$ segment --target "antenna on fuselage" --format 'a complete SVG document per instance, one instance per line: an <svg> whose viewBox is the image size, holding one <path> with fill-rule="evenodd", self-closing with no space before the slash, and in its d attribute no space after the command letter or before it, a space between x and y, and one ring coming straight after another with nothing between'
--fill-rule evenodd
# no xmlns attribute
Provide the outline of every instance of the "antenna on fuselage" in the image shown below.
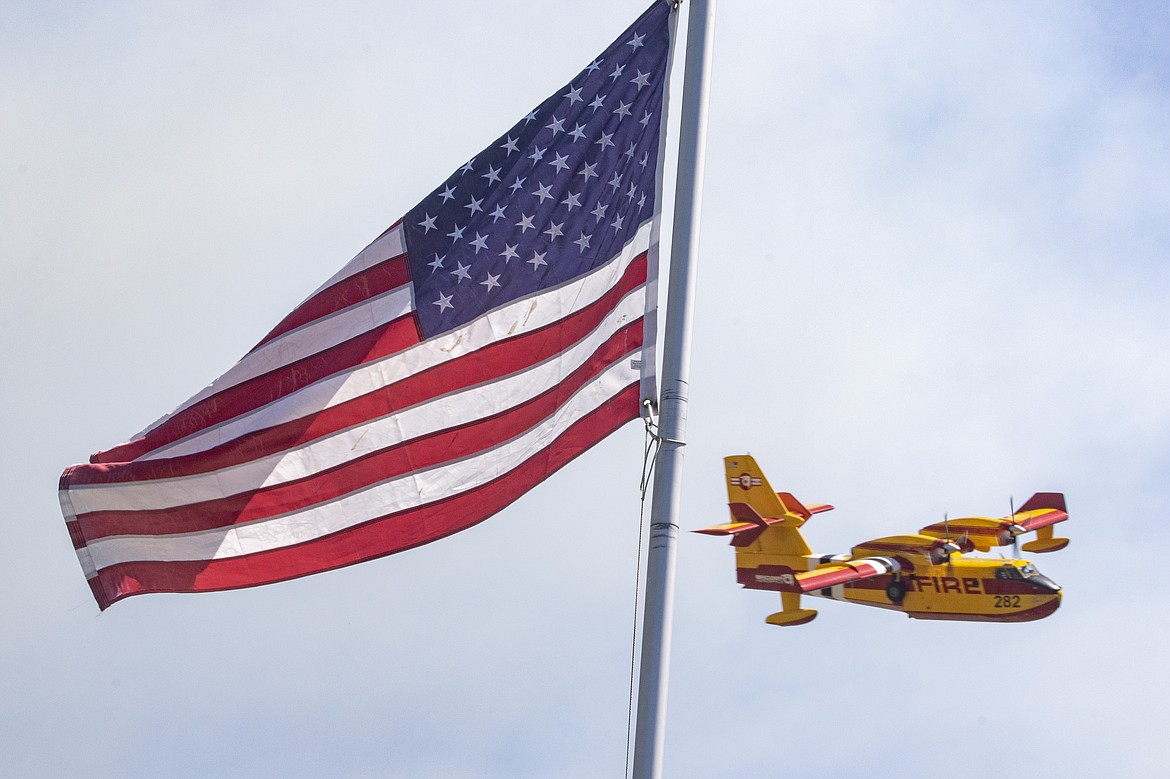
<svg viewBox="0 0 1170 779"><path fill-rule="evenodd" d="M955 548L951 536L949 528L949 512L944 511L944 524L946 540L943 546L943 550L945 554L945 558L948 568L948 576L953 575L953 565L951 557Z"/></svg>
<svg viewBox="0 0 1170 779"><path fill-rule="evenodd" d="M1014 496L1009 496L1009 503L1011 510L1011 515L1012 527L1011 531L1012 535L1013 559L1019 559L1019 534L1016 532L1018 527L1016 520L1016 513L1014 507Z"/></svg>

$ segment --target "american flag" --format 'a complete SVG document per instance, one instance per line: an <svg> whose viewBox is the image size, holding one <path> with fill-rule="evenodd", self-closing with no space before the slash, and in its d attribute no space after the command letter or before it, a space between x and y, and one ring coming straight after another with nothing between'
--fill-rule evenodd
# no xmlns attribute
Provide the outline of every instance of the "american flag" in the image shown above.
<svg viewBox="0 0 1170 779"><path fill-rule="evenodd" d="M139 593L220 590L275 582L376 558L434 540L485 520L639 413L642 399L653 397L653 340L664 104L673 28L672 2L660 0L582 72L471 159L303 302L222 377L131 440L66 469L60 480L60 503L78 556L100 608Z"/></svg>

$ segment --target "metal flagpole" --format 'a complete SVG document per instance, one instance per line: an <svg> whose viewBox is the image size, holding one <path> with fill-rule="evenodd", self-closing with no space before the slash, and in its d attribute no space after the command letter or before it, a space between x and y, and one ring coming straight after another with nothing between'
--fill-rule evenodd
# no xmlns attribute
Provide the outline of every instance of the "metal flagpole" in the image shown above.
<svg viewBox="0 0 1170 779"><path fill-rule="evenodd" d="M633 772L634 779L656 779L661 776L677 533L688 394L692 308L694 300L710 66L716 0L690 0L685 63L676 194L663 351L658 431L660 446L654 479L648 551Z"/></svg>

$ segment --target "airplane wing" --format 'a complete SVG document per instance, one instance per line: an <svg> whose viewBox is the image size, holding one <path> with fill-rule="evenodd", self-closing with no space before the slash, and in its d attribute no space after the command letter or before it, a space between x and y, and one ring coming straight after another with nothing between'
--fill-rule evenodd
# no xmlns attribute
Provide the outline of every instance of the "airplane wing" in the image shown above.
<svg viewBox="0 0 1170 779"><path fill-rule="evenodd" d="M1023 528L1025 532L1029 532L1053 525L1068 519L1068 515L1065 511L1053 509L1043 509L1027 512L1020 512L1015 515L1015 523Z"/></svg>
<svg viewBox="0 0 1170 779"><path fill-rule="evenodd" d="M802 592L809 592L826 588L852 581L883 575L901 570L901 566L894 558L880 557L869 557L820 567L808 572L797 574L795 579Z"/></svg>
<svg viewBox="0 0 1170 779"><path fill-rule="evenodd" d="M1014 515L1002 518L970 517L953 519L928 525L920 530L920 534L941 539L965 536L981 551L987 552L993 547L1011 545L1016 536L1050 527L1069 518L1062 493L1035 493ZM1067 539L1054 539L1051 529L1040 534L1040 539L1024 546L1027 551L1054 551L1067 545Z"/></svg>
<svg viewBox="0 0 1170 779"><path fill-rule="evenodd" d="M1024 532L1038 531L1036 539L1022 545L1022 549L1027 552L1045 553L1061 550L1069 544L1069 539L1056 537L1052 526L1069 518L1063 493L1036 493L1011 517Z"/></svg>
<svg viewBox="0 0 1170 779"><path fill-rule="evenodd" d="M1011 529L1013 524L1010 519L996 519L981 517L963 517L932 524L918 530L920 534L938 539L960 538L965 535L977 549L984 552L989 551L992 547L1010 545L1012 537Z"/></svg>

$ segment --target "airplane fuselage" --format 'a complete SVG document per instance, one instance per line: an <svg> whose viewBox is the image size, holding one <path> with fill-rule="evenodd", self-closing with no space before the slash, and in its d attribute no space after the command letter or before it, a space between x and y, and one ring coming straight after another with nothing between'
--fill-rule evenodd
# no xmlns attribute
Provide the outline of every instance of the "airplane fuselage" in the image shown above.
<svg viewBox="0 0 1170 779"><path fill-rule="evenodd" d="M915 619L1009 622L1025 622L1047 617L1058 609L1063 595L1059 586L1038 572L1028 560L963 556L972 552L989 553L994 547L1018 547L1029 553L1048 553L1067 547L1069 539L1055 536L1053 526L1069 518L1062 492L1036 492L1008 517L947 517L914 533L875 538L852 547L849 554L819 556L813 554L800 529L814 515L834 508L827 504L803 504L790 493L774 491L751 454L724 457L730 522L695 530L705 535L730 536L736 559L737 581L745 587L780 592L782 610L766 616L767 624L788 627L807 624L817 616L816 610L802 607L802 596L808 595L903 612ZM1019 545L1019 536L1034 532L1036 539Z"/></svg>
<svg viewBox="0 0 1170 779"><path fill-rule="evenodd" d="M884 553L899 564L900 570L887 574L803 592L807 595L901 611L911 618L943 620L1018 622L1040 619L1053 613L1060 606L1061 590L1055 583L1037 572L1027 561L964 557L955 553L949 562L933 563L922 555ZM801 593L794 576L830 562L845 561L859 555L825 556L807 555L799 557L742 551L737 555L737 580L746 588Z"/></svg>

